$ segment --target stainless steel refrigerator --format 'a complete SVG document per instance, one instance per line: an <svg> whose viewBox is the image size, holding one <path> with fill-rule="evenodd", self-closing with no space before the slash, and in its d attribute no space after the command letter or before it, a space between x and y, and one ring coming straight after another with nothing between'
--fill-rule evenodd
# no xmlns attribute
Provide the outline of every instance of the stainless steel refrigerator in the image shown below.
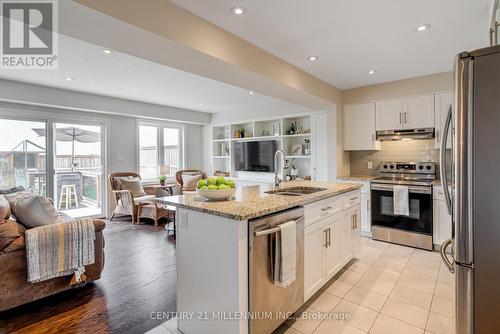
<svg viewBox="0 0 500 334"><path fill-rule="evenodd" d="M455 108L449 112L443 134L441 154L441 177L448 208L453 217L452 238L443 244L441 251L443 259L455 277L456 301L456 334L468 333L483 334L500 333L500 45L457 55L455 66ZM452 151L446 149L447 136L452 136Z"/></svg>

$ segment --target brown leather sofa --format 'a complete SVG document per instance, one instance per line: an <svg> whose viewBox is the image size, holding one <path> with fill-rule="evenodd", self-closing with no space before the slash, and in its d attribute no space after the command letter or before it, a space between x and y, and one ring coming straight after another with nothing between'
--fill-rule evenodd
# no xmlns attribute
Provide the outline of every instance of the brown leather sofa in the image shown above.
<svg viewBox="0 0 500 334"><path fill-rule="evenodd" d="M25 248L10 252L4 253L0 253L0 311L2 311L67 290L71 289L70 282L72 275L60 277L37 283L27 283L27 266ZM100 278L104 265L104 243L103 230L106 224L100 220L93 220L94 224L96 236L95 243L95 263L86 267L87 282L94 281Z"/></svg>

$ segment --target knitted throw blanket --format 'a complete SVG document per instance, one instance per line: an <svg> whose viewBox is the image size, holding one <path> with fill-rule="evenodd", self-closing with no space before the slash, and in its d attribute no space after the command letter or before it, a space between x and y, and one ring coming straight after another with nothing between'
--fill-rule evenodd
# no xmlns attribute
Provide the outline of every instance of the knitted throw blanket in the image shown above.
<svg viewBox="0 0 500 334"><path fill-rule="evenodd" d="M74 286L80 286L85 284L85 265L89 265L95 262L95 253L94 246L95 234L93 220L85 217L84 219L78 219L67 222L42 226L26 230L25 234L26 240L26 251L28 270L28 282L32 283L72 274L73 276L70 284Z"/></svg>

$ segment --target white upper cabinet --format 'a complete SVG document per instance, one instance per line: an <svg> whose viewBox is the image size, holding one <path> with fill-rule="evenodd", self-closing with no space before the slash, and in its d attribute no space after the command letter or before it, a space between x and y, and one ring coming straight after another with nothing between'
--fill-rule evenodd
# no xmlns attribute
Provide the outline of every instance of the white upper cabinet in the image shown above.
<svg viewBox="0 0 500 334"><path fill-rule="evenodd" d="M399 99L400 100L389 100L381 101L376 103L376 130L396 130L404 128L403 117L402 119L404 106L403 100Z"/></svg>
<svg viewBox="0 0 500 334"><path fill-rule="evenodd" d="M434 128L434 95L425 95L423 96L419 96L401 99L387 100L376 102L376 130L382 130L416 129L419 128Z"/></svg>
<svg viewBox="0 0 500 334"><path fill-rule="evenodd" d="M439 149L441 144L442 135L444 123L445 123L447 114L451 105L452 109L454 106L454 92L447 92L445 93L440 93L435 95L435 144L437 149ZM446 146L451 149L451 135L448 135L447 145Z"/></svg>
<svg viewBox="0 0 500 334"><path fill-rule="evenodd" d="M426 95L424 96L420 96L408 98L404 99L403 121L405 129L430 128L434 128L434 95Z"/></svg>
<svg viewBox="0 0 500 334"><path fill-rule="evenodd" d="M344 150L380 150L380 143L376 139L376 110L375 103L367 103L365 104L358 104L344 105L343 111L344 119Z"/></svg>

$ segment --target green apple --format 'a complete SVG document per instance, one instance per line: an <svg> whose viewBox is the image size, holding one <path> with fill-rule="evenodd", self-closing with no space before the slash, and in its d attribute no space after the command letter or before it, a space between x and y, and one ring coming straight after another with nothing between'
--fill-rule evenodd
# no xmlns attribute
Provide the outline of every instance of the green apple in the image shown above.
<svg viewBox="0 0 500 334"><path fill-rule="evenodd" d="M224 177L220 176L218 178L217 176L216 183L217 185L221 185L225 184L226 181Z"/></svg>
<svg viewBox="0 0 500 334"><path fill-rule="evenodd" d="M214 184L210 184L207 186L208 190L216 190L218 189L216 185Z"/></svg>
<svg viewBox="0 0 500 334"><path fill-rule="evenodd" d="M205 185L200 188L198 189L204 190L208 190L208 187L209 186Z"/></svg>
<svg viewBox="0 0 500 334"><path fill-rule="evenodd" d="M221 190L229 189L230 187L224 184L220 184L219 186L218 184L218 189Z"/></svg>
<svg viewBox="0 0 500 334"><path fill-rule="evenodd" d="M199 180L197 184L197 188L200 189L205 186L207 185L207 184L206 180L202 179L200 180Z"/></svg>
<svg viewBox="0 0 500 334"><path fill-rule="evenodd" d="M212 177L208 177L206 181L207 183L207 185L216 185L217 183L217 182L216 178Z"/></svg>
<svg viewBox="0 0 500 334"><path fill-rule="evenodd" d="M226 180L226 183L225 184L231 188L235 188L235 182L232 180Z"/></svg>

